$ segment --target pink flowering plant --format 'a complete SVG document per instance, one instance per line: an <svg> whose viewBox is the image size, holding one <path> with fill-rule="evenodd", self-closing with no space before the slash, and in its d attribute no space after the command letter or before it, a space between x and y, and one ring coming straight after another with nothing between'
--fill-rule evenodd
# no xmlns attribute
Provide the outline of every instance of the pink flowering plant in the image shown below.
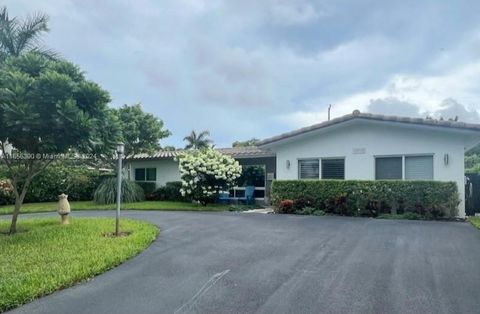
<svg viewBox="0 0 480 314"><path fill-rule="evenodd" d="M215 200L220 192L228 190L234 186L237 180L242 175L242 169L238 161L213 149L208 149L189 151L178 155L177 159L179 162L179 170L181 175L182 187L180 191L183 196L191 196L193 200L197 201L204 205Z"/></svg>

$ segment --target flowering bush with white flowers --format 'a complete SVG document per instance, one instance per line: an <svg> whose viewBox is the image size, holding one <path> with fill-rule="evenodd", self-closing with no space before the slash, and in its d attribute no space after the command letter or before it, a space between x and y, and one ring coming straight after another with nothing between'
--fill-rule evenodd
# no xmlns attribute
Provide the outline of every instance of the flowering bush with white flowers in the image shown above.
<svg viewBox="0 0 480 314"><path fill-rule="evenodd" d="M198 201L204 205L215 200L218 195L221 191L226 191L235 185L236 181L241 175L242 169L238 161L213 149L205 149L186 152L178 155L177 159L179 162L179 170L181 175L182 185L181 192L183 196L191 196L194 200Z"/></svg>

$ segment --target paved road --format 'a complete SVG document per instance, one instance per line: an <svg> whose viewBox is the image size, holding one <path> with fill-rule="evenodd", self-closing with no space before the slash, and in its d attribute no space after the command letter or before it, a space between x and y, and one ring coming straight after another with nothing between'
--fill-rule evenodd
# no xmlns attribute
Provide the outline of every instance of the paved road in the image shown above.
<svg viewBox="0 0 480 314"><path fill-rule="evenodd" d="M90 281L40 299L18 309L16 313L305 313L480 313L480 231L465 223L394 221L354 218L222 213L150 212L129 211L126 216L150 220L162 229L161 234L149 249L118 267ZM75 215L108 215L114 213L102 212L82 212Z"/></svg>

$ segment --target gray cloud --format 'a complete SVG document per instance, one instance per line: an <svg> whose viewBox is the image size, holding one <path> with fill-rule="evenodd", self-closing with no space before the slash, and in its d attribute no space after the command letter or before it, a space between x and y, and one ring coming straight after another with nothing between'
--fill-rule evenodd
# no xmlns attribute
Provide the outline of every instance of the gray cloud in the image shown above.
<svg viewBox="0 0 480 314"><path fill-rule="evenodd" d="M480 25L477 13L480 9L480 2L471 0L448 2L407 0L399 2L376 0L366 2L349 0L305 1L269 0L261 1L249 0L225 1L195 0L139 1L119 0L4 0L12 15L23 15L39 9L51 15L51 31L45 39L46 44L82 67L89 77L111 92L114 106L142 101L144 108L159 116L174 133L167 143L181 145L183 136L192 128L210 129L219 146L228 144L239 138L263 137L285 131L289 127L272 118L279 114L293 116L297 113L353 95L378 90L394 77L400 75L417 78L441 76L463 66L479 61L478 48ZM398 115L421 115L435 110L419 101L414 104L397 99L409 99L395 93L398 98L385 99L377 95L366 99L369 110ZM480 90L472 84L465 98L450 95L469 108L465 109L447 101L439 111L443 116L456 114L465 119L478 118L475 109L480 97ZM456 80L455 89L462 88L458 82L474 82L480 79L476 74L466 73L463 80Z"/></svg>
<svg viewBox="0 0 480 314"><path fill-rule="evenodd" d="M480 123L480 117L479 112L475 109L470 109L459 103L453 99L446 99L440 104L440 109L434 112L433 115L434 117L448 119L454 119L457 117L459 121L476 123Z"/></svg>
<svg viewBox="0 0 480 314"><path fill-rule="evenodd" d="M367 112L379 114L413 117L423 117L430 116L439 119L453 119L457 118L459 121L475 123L480 123L480 113L475 109L469 108L453 99L446 99L439 104L439 109L431 112L423 111L422 113L420 106L409 102L403 101L393 97L386 98L371 100L369 105L367 107Z"/></svg>
<svg viewBox="0 0 480 314"><path fill-rule="evenodd" d="M283 25L302 25L311 23L319 18L322 12L318 11L313 4L306 1L289 1L284 0L280 1L275 1L271 8L271 16L273 23Z"/></svg>
<svg viewBox="0 0 480 314"><path fill-rule="evenodd" d="M388 115L390 115L416 117L421 115L419 105L414 104L391 97L387 97L389 98L371 100L367 108L367 111L373 113Z"/></svg>

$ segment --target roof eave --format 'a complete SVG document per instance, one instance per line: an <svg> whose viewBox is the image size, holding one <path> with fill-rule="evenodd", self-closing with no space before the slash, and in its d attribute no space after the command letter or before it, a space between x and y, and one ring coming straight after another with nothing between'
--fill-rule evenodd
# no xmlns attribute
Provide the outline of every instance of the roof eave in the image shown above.
<svg viewBox="0 0 480 314"><path fill-rule="evenodd" d="M336 126L342 125L347 122L355 120L358 121L364 120L365 121L370 121L382 123L392 123L413 126L440 129L457 133L471 134L474 133L480 134L480 125L473 125L472 123L470 128L465 122L464 126L444 125L440 122L433 119L431 123L427 120L418 118L422 122L411 121L415 119L405 118L390 119L387 117L384 119L380 119L370 116L365 116L350 114L336 119L289 132L260 141L256 146L263 148L271 147L292 139L292 138L308 134L317 131L330 128Z"/></svg>

